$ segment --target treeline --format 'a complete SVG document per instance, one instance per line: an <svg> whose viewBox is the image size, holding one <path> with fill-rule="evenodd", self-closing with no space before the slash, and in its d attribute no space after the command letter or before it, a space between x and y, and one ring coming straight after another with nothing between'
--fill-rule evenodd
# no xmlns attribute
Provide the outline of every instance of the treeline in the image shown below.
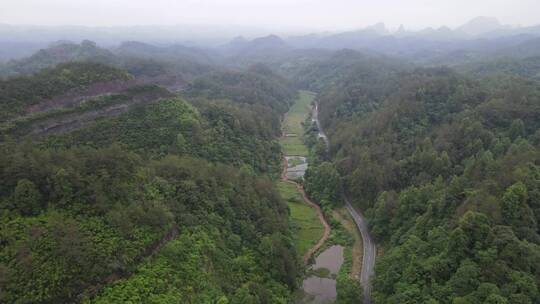
<svg viewBox="0 0 540 304"><path fill-rule="evenodd" d="M373 283L375 303L538 303L540 280L540 196L540 86L536 81L514 76L494 75L482 80L473 80L443 67L396 73L373 73L374 86L365 86L362 79L369 78L369 69L324 90L319 99L323 113L321 117L329 135L334 163L342 178L346 195L366 212L373 234L384 248L384 255L378 259ZM319 192L325 196L324 179L312 179L313 186L321 185Z"/></svg>

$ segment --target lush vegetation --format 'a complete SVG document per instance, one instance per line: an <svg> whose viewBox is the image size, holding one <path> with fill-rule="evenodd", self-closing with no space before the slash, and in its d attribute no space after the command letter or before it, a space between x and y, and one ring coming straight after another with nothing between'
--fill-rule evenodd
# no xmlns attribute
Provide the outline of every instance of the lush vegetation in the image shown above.
<svg viewBox="0 0 540 304"><path fill-rule="evenodd" d="M473 75L484 76L489 76L495 74L506 74L532 78L540 81L540 56L534 56L536 57L518 58L502 58L479 62L475 62L467 65L459 66L457 68Z"/></svg>
<svg viewBox="0 0 540 304"><path fill-rule="evenodd" d="M148 78L166 79L170 77L176 78L185 84L184 78L189 79L200 76L213 70L213 66L208 65L210 58L201 54L201 50L177 46L169 48L163 48L135 42L125 42L113 51L97 46L95 42L84 40L79 44L68 42L62 42L40 50L29 57L10 61L4 64L0 64L0 77L28 76L37 73L47 68L53 68L60 64L71 62L98 63L116 67L127 71L131 74L139 77Z"/></svg>
<svg viewBox="0 0 540 304"><path fill-rule="evenodd" d="M332 163L323 161L327 150L324 142L318 138L318 131L316 125L312 120L311 113L311 103L315 97L313 93L301 91L301 98L293 105L284 122L284 133L298 133L296 144L302 146L309 159L309 166L302 181L305 190L314 201L321 206L325 218L331 227L330 235L318 253L333 245L340 245L344 247L344 262L340 269L336 278L336 289L337 295L336 304L355 303L360 301L362 293L361 287L357 279L351 275L353 259L361 257L351 255L355 244L354 233L358 234L355 224L337 216L334 209L342 204L342 188L340 175ZM308 234L310 226L306 218L310 209L313 214L311 217L312 225L317 224L322 233L320 221L316 216L314 210L305 205L301 207L290 204L292 223L300 222L304 228L304 234L301 228L297 233L300 240L311 241L311 246L305 247L306 251L321 238L315 238L313 234ZM284 183L278 187L283 196L288 194L285 187L289 187L290 191L296 190ZM324 269L315 271L315 275L319 277L326 277ZM285 153L287 153L287 143L282 137L281 144ZM347 230L344 223L352 224L352 231ZM302 199L301 195L296 191L296 199ZM291 198L286 200L290 202Z"/></svg>
<svg viewBox="0 0 540 304"><path fill-rule="evenodd" d="M290 211L290 216L292 224L292 233L293 233L296 250L300 256L304 256L306 252L316 244L321 238L323 234L323 227L318 217L317 212L306 203L295 185L280 180L277 185L278 190L282 198L286 201Z"/></svg>
<svg viewBox="0 0 540 304"><path fill-rule="evenodd" d="M120 116L99 120L93 126L62 135L51 136L44 144L53 147L69 147L82 144L98 147L118 142L125 144L130 148L142 154L157 156L163 156L171 153L179 155L189 155L201 157L212 161L216 161L238 165L246 164L253 169L264 172L278 172L280 167L279 145L271 138L273 131L268 126L267 121L263 120L264 114L257 116L260 111L255 107L244 107L240 108L230 103L216 103L208 102L201 107L200 111L181 98L170 98L146 105L137 106L131 111Z"/></svg>
<svg viewBox="0 0 540 304"><path fill-rule="evenodd" d="M180 236L165 247L155 260L149 261L139 268L136 275L107 289L95 302L100 303L135 301L158 303L168 303L183 299L190 299L194 302L212 302L229 300L233 303L286 303L290 289L296 285L296 261L291 242L286 238L287 226L287 208L273 189L271 181L258 179L251 175L221 166L213 167L204 166L204 162L169 158L155 164L155 172L161 172L163 186L170 191L168 200L175 203L174 211L181 230ZM183 178L186 174L195 176L191 182Z"/></svg>
<svg viewBox="0 0 540 304"><path fill-rule="evenodd" d="M113 63L114 59L112 52L99 47L92 41L85 40L78 44L67 42L54 45L46 49L42 49L31 56L17 60L12 60L0 68L0 76L19 76L37 73L44 69L53 67L59 64L63 63L76 61L81 62L97 62L105 64Z"/></svg>
<svg viewBox="0 0 540 304"><path fill-rule="evenodd" d="M38 302L56 302L74 298L86 288L101 281L110 274L120 275L133 270L134 263L174 226L181 231L180 239L166 248L174 252L190 249L189 255L200 252L199 258L206 263L206 270L186 260L181 267L205 272L218 278L220 295L239 293L261 297L275 293L277 297L286 299L288 289L295 286L296 260L292 244L288 239L287 210L270 181L257 178L250 173L219 165L211 165L201 160L171 156L152 162L143 161L139 156L118 146L103 149L81 148L65 150L42 150L33 148L9 146L2 157L2 247L0 264L3 275L2 288L2 301L13 303ZM215 296L210 289L202 291L194 287L207 281L201 276L191 273L197 281L185 281L192 289L185 296ZM132 290L133 294L120 292L123 287L114 287L105 294L118 293L125 299L146 293L146 289ZM189 246L188 240L204 243L202 248ZM134 280L141 280L147 266L143 266L142 274L135 276ZM168 291L159 289L155 292L164 296ZM31 293L26 289L29 284L33 287ZM175 273L176 269L161 270ZM172 252L164 251L164 258Z"/></svg>
<svg viewBox="0 0 540 304"><path fill-rule="evenodd" d="M142 161L138 156L117 146L97 150L89 148L66 150L41 150L33 147L8 145L2 147L1 168L2 180L1 197L2 223L1 236L0 267L3 279L1 283L1 303L41 303L62 302L76 297L86 287L92 285L111 273L129 271L140 255L173 226L175 220L163 201L152 197L149 181L143 182L146 178L138 174Z"/></svg>
<svg viewBox="0 0 540 304"><path fill-rule="evenodd" d="M253 104L258 104L267 106L269 111L273 111L279 114L284 114L293 102L296 96L296 92L284 78L276 75L267 67L261 64L251 66L247 71L242 72L232 71L225 71L215 72L209 75L195 79L186 92L187 96L198 97L203 96L210 99L228 99L238 103Z"/></svg>
<svg viewBox="0 0 540 304"><path fill-rule="evenodd" d="M343 252L343 262L336 277L336 286L337 298L335 302L337 304L357 303L362 300L362 288L357 277L352 276L352 271L353 259L361 259L361 256L353 256L353 248L355 245L355 238L354 233L358 234L357 228L347 212L338 208L333 210L329 209L325 216L331 227L331 233L329 238L321 250L321 252L331 246L338 245L344 247ZM352 225L352 231L347 228L346 225Z"/></svg>
<svg viewBox="0 0 540 304"><path fill-rule="evenodd" d="M75 117L100 109L126 103L142 94L156 93L156 98L130 107L121 115L106 115L73 131L46 137L39 141L14 142L17 137L4 137L1 145L0 228L0 303L49 303L87 301L99 303L122 302L168 303L186 299L196 302L237 303L287 303L297 284L299 260L290 230L289 210L266 173L277 175L281 167L280 149L275 137L280 134L279 113L294 98L294 93L279 91L263 91L256 82L246 84L246 90L261 91L262 100L228 100L190 93L189 102L160 88L148 86L132 88L118 94L99 97L78 105L18 119L12 130L24 135L31 125L71 115ZM4 106L17 105L14 111L3 111L3 115L16 118L29 106L45 98L51 98L98 81L130 78L126 72L92 63L67 63L31 76L5 80L4 85L12 92ZM31 85L43 87L43 91L31 89Z"/></svg>
<svg viewBox="0 0 540 304"><path fill-rule="evenodd" d="M109 94L98 96L84 100L84 102L71 107L62 107L52 110L44 112L38 112L18 117L0 125L0 135L15 137L35 136L40 133L62 133L61 128L65 119L65 124L74 123L73 128L80 128L84 123L83 119L86 113L92 121L93 116L107 116L115 116L118 109L124 107L128 110L132 106L139 103L151 103L161 98L172 97L171 93L165 89L154 85L145 85L143 86L135 86L115 94ZM52 124L53 130L47 130L42 127L48 123ZM108 109L113 114L108 114Z"/></svg>
<svg viewBox="0 0 540 304"><path fill-rule="evenodd" d="M283 151L286 155L293 156L308 156L308 151L303 138L304 129L303 125L307 117L311 107L311 102L313 101L314 97L312 93L304 91L300 91L299 97L287 113L282 126L283 137L279 140Z"/></svg>
<svg viewBox="0 0 540 304"><path fill-rule="evenodd" d="M512 76L494 76L476 82L445 68L415 70L401 74L372 75L376 86L384 89L374 91L355 75L325 90L319 98L323 113L322 119L330 138L335 167L343 178L345 192L361 208L366 209L373 233L386 250L384 256L377 262L374 286L374 301L382 303L536 303L540 301L540 255L538 179L540 160L539 134L540 120L540 87L536 82ZM327 164L329 172L312 179L314 193L333 195L326 191L324 178L335 175Z"/></svg>
<svg viewBox="0 0 540 304"><path fill-rule="evenodd" d="M30 106L40 102L68 92L71 90L81 89L95 83L116 80L125 80L130 79L130 75L124 71L99 64L81 63L65 63L54 68L46 69L32 76L24 76L12 78L5 80L0 80L0 90L2 93L0 97L0 121L4 121L11 118L24 114Z"/></svg>
<svg viewBox="0 0 540 304"><path fill-rule="evenodd" d="M303 91L299 95L289 81L260 63L238 72L212 66L212 53L181 46L157 47L129 41L112 52L85 41L80 44L63 43L41 51L32 57L2 64L0 75L13 77L0 80L0 260L0 303L128 302L139 303L261 303L291 303L291 292L298 287L300 256L319 239L322 229L313 209L305 205L293 185L275 181L281 169L281 153L308 156L310 165L303 182L306 190L320 205L333 230L328 243L351 247L352 238L331 215L346 194L367 215L371 229L384 253L377 261L372 293L376 303L540 303L540 91L537 47L519 57L490 58L464 66L456 53L457 72L447 68L417 68L384 56L347 50L331 53L326 51L296 52L285 48L275 54L246 49L246 53L267 62L301 87L317 92L321 120L331 142L329 152L307 114L314 95ZM338 303L352 303L360 297L358 282L348 276L352 255L347 248L345 264L337 278ZM106 86L88 98L79 95L99 84L116 82L128 85L109 93ZM35 135L36 128L48 129L50 123L61 131ZM184 88L180 96L160 87L145 84L158 83L175 90ZM277 142L283 131L294 135ZM282 131L280 119L290 111ZM451 64L451 54L440 54Z"/></svg>
<svg viewBox="0 0 540 304"><path fill-rule="evenodd" d="M361 85L374 91L382 91L381 86L387 84L373 80L385 78L402 71L407 65L388 57L345 49L337 51L327 58L325 55L311 60L309 64L299 65L295 68L291 69L286 72L299 86L310 90L316 92L326 91L328 89L339 89L335 86L346 83L350 85ZM352 81L354 79L363 81ZM370 96L365 96L366 100Z"/></svg>

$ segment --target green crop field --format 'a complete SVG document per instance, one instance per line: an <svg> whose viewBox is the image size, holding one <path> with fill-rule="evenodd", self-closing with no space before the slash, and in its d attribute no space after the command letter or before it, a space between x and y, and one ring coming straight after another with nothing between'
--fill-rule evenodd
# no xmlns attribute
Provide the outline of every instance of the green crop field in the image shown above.
<svg viewBox="0 0 540 304"><path fill-rule="evenodd" d="M283 151L285 155L290 156L308 156L309 153L307 148L303 143L301 138L294 138L288 137L290 138L282 138L280 141L281 146Z"/></svg>
<svg viewBox="0 0 540 304"><path fill-rule="evenodd" d="M312 247L316 244L323 234L324 230L318 218L316 211L305 203L300 193L294 185L280 180L277 185L279 191L281 195L286 201L291 212L291 219L294 226L295 246L299 254L302 256Z"/></svg>
<svg viewBox="0 0 540 304"><path fill-rule="evenodd" d="M302 140L302 136L304 131L302 124L308 116L311 108L311 103L315 96L313 93L305 91L300 91L299 97L288 113L283 125L283 130L285 134L297 134L293 137L285 137L280 140L281 145L285 155L308 156L308 151Z"/></svg>

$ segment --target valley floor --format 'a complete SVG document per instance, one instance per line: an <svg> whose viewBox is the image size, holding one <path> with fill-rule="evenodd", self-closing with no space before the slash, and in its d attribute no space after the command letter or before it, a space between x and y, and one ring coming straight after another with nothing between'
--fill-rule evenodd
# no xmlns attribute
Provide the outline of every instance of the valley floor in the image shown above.
<svg viewBox="0 0 540 304"><path fill-rule="evenodd" d="M330 233L330 227L324 218L319 206L309 200L302 187L296 180L302 178L308 166L306 156L308 156L308 149L304 143L302 138L304 131L303 124L309 113L311 103L315 97L312 93L304 91L299 91L299 97L286 115L282 125L283 134L280 143L285 154L283 172L281 180L278 184L278 189L288 205L291 212L291 219L295 227L296 246L297 250L304 258L304 264L308 264L310 257L324 244Z"/></svg>
<svg viewBox="0 0 540 304"><path fill-rule="evenodd" d="M345 208L335 210L332 215L333 219L339 222L345 229L339 228L343 232L348 233L353 241L350 246L345 247L338 245L330 234L331 230L320 207L309 199L300 183L304 173L308 166L307 158L309 154L308 149L303 140L304 128L303 123L314 110L311 105L315 97L312 92L301 91L298 99L284 119L282 126L283 134L280 143L285 154L283 172L280 180L277 185L280 193L289 206L291 219L294 226L295 245L298 253L303 256L304 265L308 265L311 261L316 261L310 268L297 297L298 303L329 303L335 301L337 296L336 281L337 273L343 271L352 279L358 279L361 273L362 261L362 239L353 220ZM324 260L338 269L333 272L326 268ZM346 269L338 270L344 266Z"/></svg>

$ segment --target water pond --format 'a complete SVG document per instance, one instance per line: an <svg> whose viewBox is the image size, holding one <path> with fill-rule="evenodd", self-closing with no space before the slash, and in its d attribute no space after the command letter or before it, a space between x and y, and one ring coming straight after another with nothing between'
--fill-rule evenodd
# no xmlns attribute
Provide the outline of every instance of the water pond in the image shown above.
<svg viewBox="0 0 540 304"><path fill-rule="evenodd" d="M303 293L300 297L299 303L306 304L320 304L333 303L336 299L337 295L336 286L336 277L343 263L344 257L343 255L344 247L340 246L331 246L324 251L316 258L315 263L310 269L308 277L303 282L302 287Z"/></svg>
<svg viewBox="0 0 540 304"><path fill-rule="evenodd" d="M299 180L303 179L304 174L308 167L307 159L306 157L296 156L286 156L288 168L287 166L287 178L291 180Z"/></svg>

